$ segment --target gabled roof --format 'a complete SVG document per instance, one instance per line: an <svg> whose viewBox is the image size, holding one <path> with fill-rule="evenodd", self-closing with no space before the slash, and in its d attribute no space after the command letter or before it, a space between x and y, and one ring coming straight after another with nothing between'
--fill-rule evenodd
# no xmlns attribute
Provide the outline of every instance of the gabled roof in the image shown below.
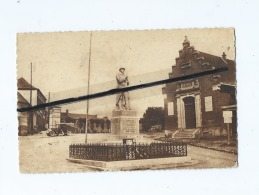
<svg viewBox="0 0 259 195"><path fill-rule="evenodd" d="M45 101L47 100L45 96L44 96L40 90L40 89L37 88L28 83L22 76L20 79L19 77L17 84L18 90L32 90L30 89L35 90L37 90L40 95L45 99Z"/></svg>
<svg viewBox="0 0 259 195"><path fill-rule="evenodd" d="M34 89L38 89L28 83L22 76L21 78L19 78L17 83L18 89L18 90L21 89L32 89L30 88Z"/></svg>
<svg viewBox="0 0 259 195"><path fill-rule="evenodd" d="M188 37L185 37L185 42L184 40L183 48L179 50L179 57L176 57L176 63L172 68L172 72L169 73L169 77L176 77L181 76L188 75L204 71L211 70L219 68L228 67L228 71L222 72L214 75L212 76L217 76L221 78L220 81L228 84L232 84L232 85L236 83L236 70L235 61L227 59L225 54L224 52L222 56L217 56L202 52L195 49L194 46L190 46L190 42L188 41Z"/></svg>
<svg viewBox="0 0 259 195"><path fill-rule="evenodd" d="M222 59L222 57L217 56L213 55L203 52L199 52L199 55L204 57L204 61L209 63L216 68L218 68L226 66L228 67L228 72L231 74L228 74L228 80L224 82L234 84L236 83L236 68L235 61L227 59L226 60L226 61Z"/></svg>
<svg viewBox="0 0 259 195"><path fill-rule="evenodd" d="M235 62L232 60L226 59L225 61L221 56L217 56L195 50L195 53L197 53L198 59L201 59L202 63L206 66L202 67L204 65L199 65L194 62L194 59L193 59L188 56L191 61L195 63L193 65L197 64L196 65L197 67L198 68L190 69L186 69L183 71L180 65L178 67L176 63L176 65L172 66L173 70L169 75L174 76L182 76L186 74L196 73L202 71L212 69L220 68L224 67L228 67L228 71L220 73L223 77L222 76L221 82L234 85L236 82L236 69ZM179 57L176 59L185 59Z"/></svg>
<svg viewBox="0 0 259 195"><path fill-rule="evenodd" d="M27 107L28 106L30 106L30 104L18 91L17 94L18 103L23 104Z"/></svg>

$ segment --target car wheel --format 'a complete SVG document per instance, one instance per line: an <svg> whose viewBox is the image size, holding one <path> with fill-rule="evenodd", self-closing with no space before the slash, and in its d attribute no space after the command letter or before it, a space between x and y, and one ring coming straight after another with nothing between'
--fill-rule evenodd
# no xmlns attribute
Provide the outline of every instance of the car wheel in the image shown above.
<svg viewBox="0 0 259 195"><path fill-rule="evenodd" d="M52 131L50 131L49 134L50 136L54 136L56 134Z"/></svg>

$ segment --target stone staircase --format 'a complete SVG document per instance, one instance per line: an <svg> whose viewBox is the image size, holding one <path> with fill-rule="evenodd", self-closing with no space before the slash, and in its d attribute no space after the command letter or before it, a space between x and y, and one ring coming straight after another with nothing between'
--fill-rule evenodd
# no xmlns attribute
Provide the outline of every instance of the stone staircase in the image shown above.
<svg viewBox="0 0 259 195"><path fill-rule="evenodd" d="M189 129L179 130L175 132L172 136L172 138L181 139L190 139L195 138L197 137L199 133L199 129L197 128L195 129Z"/></svg>

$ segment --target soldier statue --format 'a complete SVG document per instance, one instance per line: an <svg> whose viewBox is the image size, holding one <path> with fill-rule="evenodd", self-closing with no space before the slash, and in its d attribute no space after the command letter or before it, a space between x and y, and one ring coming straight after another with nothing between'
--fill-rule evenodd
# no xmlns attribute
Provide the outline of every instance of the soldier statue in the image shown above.
<svg viewBox="0 0 259 195"><path fill-rule="evenodd" d="M131 108L130 109L129 93L127 92L122 92L118 94L117 93L116 102L116 108L119 110L130 110ZM120 73L116 74L117 86L117 88L124 88L128 86L129 86L128 76L127 76L125 72L125 68L124 67L120 67L122 68L119 68L119 72Z"/></svg>

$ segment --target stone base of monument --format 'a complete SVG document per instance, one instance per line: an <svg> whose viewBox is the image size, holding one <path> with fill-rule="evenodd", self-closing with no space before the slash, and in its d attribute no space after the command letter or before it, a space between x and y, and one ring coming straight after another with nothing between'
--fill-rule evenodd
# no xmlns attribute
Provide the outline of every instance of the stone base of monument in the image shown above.
<svg viewBox="0 0 259 195"><path fill-rule="evenodd" d="M135 139L137 143L146 143L143 138L143 135L126 136L113 135L109 135L107 138L107 140L102 142L103 143L108 143L121 144L123 143L123 139Z"/></svg>
<svg viewBox="0 0 259 195"><path fill-rule="evenodd" d="M88 143L122 143L122 140L129 137L131 138L135 138L139 144L140 141L140 143L144 142L143 139L143 135L139 134L140 135L130 136L125 136L111 135L111 133L96 133L90 134L88 133L87 137ZM81 142L76 142L76 141L74 143L80 143L84 144Z"/></svg>
<svg viewBox="0 0 259 195"><path fill-rule="evenodd" d="M163 169L169 169L181 167L189 167L193 165L198 163L198 161L192 160L191 157L185 156L183 157L159 158L153 159L130 160L120 161L104 161L86 160L69 158L68 161L75 163L83 164L91 168L104 171L123 171L132 170Z"/></svg>
<svg viewBox="0 0 259 195"><path fill-rule="evenodd" d="M111 123L111 133L110 138L111 136L112 140L121 140L127 138L133 138L137 140L135 141L141 141L143 138L143 136L139 134L139 117L137 117L137 112L134 110L113 110L112 114Z"/></svg>

